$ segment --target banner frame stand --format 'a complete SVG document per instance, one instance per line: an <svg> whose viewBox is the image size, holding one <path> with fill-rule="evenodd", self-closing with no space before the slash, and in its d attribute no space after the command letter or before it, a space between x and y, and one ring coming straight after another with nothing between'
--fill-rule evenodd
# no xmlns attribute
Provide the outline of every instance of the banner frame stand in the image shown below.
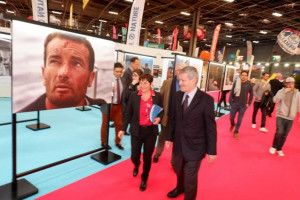
<svg viewBox="0 0 300 200"><path fill-rule="evenodd" d="M112 152L108 151L108 149L110 149L108 145L109 137L109 131L110 125L109 127L110 120L107 120L106 127L106 135L105 150L99 153L92 155L91 158L92 159L102 164L107 165L120 159L121 159L121 156ZM108 111L107 118L110 119L111 104L108 104Z"/></svg>
<svg viewBox="0 0 300 200"><path fill-rule="evenodd" d="M90 111L92 109L85 107L87 106L80 106L82 107L77 107L76 110L83 111Z"/></svg>
<svg viewBox="0 0 300 200"><path fill-rule="evenodd" d="M46 129L51 127L50 126L46 124L42 123L40 123L40 111L37 111L37 124L34 124L26 125L27 128L32 130L35 131Z"/></svg>
<svg viewBox="0 0 300 200"><path fill-rule="evenodd" d="M16 173L17 167L17 151L16 146L17 148L16 122L17 124L16 118L16 114L12 114L12 147L13 155L12 160L13 168L12 173L13 171L13 181L10 183L0 186L0 199L13 200L18 199L22 199L37 193L38 192L38 188L37 188L24 178L19 180L17 180L17 171Z"/></svg>

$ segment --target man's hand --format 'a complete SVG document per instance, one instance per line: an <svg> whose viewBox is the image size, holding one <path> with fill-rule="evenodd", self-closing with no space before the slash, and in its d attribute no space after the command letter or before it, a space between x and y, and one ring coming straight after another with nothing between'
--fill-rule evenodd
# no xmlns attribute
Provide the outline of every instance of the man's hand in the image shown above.
<svg viewBox="0 0 300 200"><path fill-rule="evenodd" d="M292 90L290 89L292 88L285 88L284 91L286 93Z"/></svg>
<svg viewBox="0 0 300 200"><path fill-rule="evenodd" d="M208 163L212 163L216 158L218 156L214 155L208 155Z"/></svg>
<svg viewBox="0 0 300 200"><path fill-rule="evenodd" d="M125 131L120 131L118 132L118 136L121 140L122 138L125 133Z"/></svg>
<svg viewBox="0 0 300 200"><path fill-rule="evenodd" d="M154 122L153 125L158 125L161 119L158 117L156 118L154 118Z"/></svg>
<svg viewBox="0 0 300 200"><path fill-rule="evenodd" d="M171 141L170 143L170 141L166 141L165 144L166 148L169 149Z"/></svg>

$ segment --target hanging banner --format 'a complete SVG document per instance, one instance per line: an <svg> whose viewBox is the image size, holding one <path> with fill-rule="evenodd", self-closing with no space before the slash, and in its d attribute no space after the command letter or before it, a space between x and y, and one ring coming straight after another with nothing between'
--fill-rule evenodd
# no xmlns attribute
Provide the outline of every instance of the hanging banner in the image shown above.
<svg viewBox="0 0 300 200"><path fill-rule="evenodd" d="M70 14L69 23L69 27L72 27L73 15L73 2L70 7Z"/></svg>
<svg viewBox="0 0 300 200"><path fill-rule="evenodd" d="M160 44L161 44L161 31L158 27L157 32L157 43Z"/></svg>
<svg viewBox="0 0 300 200"><path fill-rule="evenodd" d="M172 50L175 51L177 50L177 40L178 30L177 26L176 26L173 32L172 37L172 42L171 47L172 45Z"/></svg>
<svg viewBox="0 0 300 200"><path fill-rule="evenodd" d="M122 42L125 43L126 42L126 38L127 28L126 27L122 27Z"/></svg>
<svg viewBox="0 0 300 200"><path fill-rule="evenodd" d="M233 63L237 63L240 51L240 49L237 49L235 57L235 62Z"/></svg>
<svg viewBox="0 0 300 200"><path fill-rule="evenodd" d="M185 27L184 25L183 33L183 37L186 39L191 39L191 34L192 36L191 31L189 31L189 27L187 24Z"/></svg>
<svg viewBox="0 0 300 200"><path fill-rule="evenodd" d="M221 48L219 52L218 50L218 62L221 63L223 62L223 60L225 52L226 46L225 46Z"/></svg>
<svg viewBox="0 0 300 200"><path fill-rule="evenodd" d="M117 35L115 26L113 26L113 39L117 39Z"/></svg>
<svg viewBox="0 0 300 200"><path fill-rule="evenodd" d="M135 0L132 5L131 10L128 27L127 40L127 45L137 46L139 45L140 33L143 15L145 0Z"/></svg>
<svg viewBox="0 0 300 200"><path fill-rule="evenodd" d="M98 32L98 35L101 35L102 31L102 21L100 21Z"/></svg>
<svg viewBox="0 0 300 200"><path fill-rule="evenodd" d="M203 40L204 39L206 34L204 30L205 29L200 28L197 28L196 33L196 37L197 37L201 40Z"/></svg>
<svg viewBox="0 0 300 200"><path fill-rule="evenodd" d="M221 28L221 24L217 25L214 31L213 39L212 41L210 53L210 61L214 61L215 57L215 52L218 40L220 29Z"/></svg>
<svg viewBox="0 0 300 200"><path fill-rule="evenodd" d="M251 41L247 41L247 63L250 63L252 52L252 45Z"/></svg>
<svg viewBox="0 0 300 200"><path fill-rule="evenodd" d="M280 47L286 52L292 55L300 55L300 34L298 31L287 28L282 31L281 31L277 37L277 41Z"/></svg>
<svg viewBox="0 0 300 200"><path fill-rule="evenodd" d="M83 2L83 7L82 5L83 11L87 5L89 1L90 0L82 0Z"/></svg>
<svg viewBox="0 0 300 200"><path fill-rule="evenodd" d="M48 23L48 15L47 0L32 0L33 19L36 21L47 23Z"/></svg>

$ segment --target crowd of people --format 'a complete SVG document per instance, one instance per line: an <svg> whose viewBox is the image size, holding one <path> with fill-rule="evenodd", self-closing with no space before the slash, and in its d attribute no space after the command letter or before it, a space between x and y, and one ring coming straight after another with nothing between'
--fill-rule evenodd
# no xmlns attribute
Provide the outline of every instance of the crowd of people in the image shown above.
<svg viewBox="0 0 300 200"><path fill-rule="evenodd" d="M152 162L157 164L164 149L172 146L172 153L171 164L177 176L177 186L166 195L170 198L175 198L179 195L184 193L185 199L190 200L196 199L197 193L198 172L203 158L207 157L208 162L213 162L217 156L217 135L213 97L200 90L197 86L199 75L195 67L186 66L182 62L175 67L175 76L169 78L163 82L160 92L152 91L153 76L139 69L140 61L136 56L130 59L130 67L121 75L124 68L120 63L116 63L114 69L113 99L110 120L114 121L116 137L115 141L117 148L124 150L121 141L124 135L131 135L131 160L133 164L132 176L136 177L139 173L141 152L143 152L143 171L141 175L141 183L139 188L142 192L146 189ZM266 115L271 117L276 103L276 130L273 143L269 151L272 155L277 152L279 156L284 156L282 148L293 123L297 110L300 112L300 93L295 87L295 79L289 76L283 83L281 74L277 73L276 79L269 81L270 74L266 72L262 74L262 80L253 85L248 79L248 71L242 71L239 78L234 82L229 98L230 108L230 131L233 131L233 137L239 140L239 129L246 110L251 104L254 97L254 106L252 117L252 128L256 128L256 117L258 110L261 110L262 116L259 131L268 132L266 125ZM152 121L150 117L150 112L153 105L158 105L164 109ZM102 127L104 132L107 121L106 113L102 111L103 115L103 122ZM102 147L107 145L105 135L101 132ZM157 136L158 140L156 150L154 153ZM161 123L161 132L157 127ZM238 112L237 122L234 120Z"/></svg>

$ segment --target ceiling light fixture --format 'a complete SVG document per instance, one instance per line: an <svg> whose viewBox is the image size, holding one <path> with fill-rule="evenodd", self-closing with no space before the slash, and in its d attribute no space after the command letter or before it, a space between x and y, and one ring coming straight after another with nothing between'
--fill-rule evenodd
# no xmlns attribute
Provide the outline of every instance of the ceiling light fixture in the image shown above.
<svg viewBox="0 0 300 200"><path fill-rule="evenodd" d="M254 43L258 44L260 42L258 41L251 41Z"/></svg>
<svg viewBox="0 0 300 200"><path fill-rule="evenodd" d="M6 2L4 1L0 1L0 4L6 4Z"/></svg>
<svg viewBox="0 0 300 200"><path fill-rule="evenodd" d="M186 16L190 16L191 14L187 12L181 12L179 13Z"/></svg>
<svg viewBox="0 0 300 200"><path fill-rule="evenodd" d="M231 43L226 43L226 45L231 46Z"/></svg>
<svg viewBox="0 0 300 200"><path fill-rule="evenodd" d="M264 19L263 18L262 23L269 24L271 21L268 19Z"/></svg>
<svg viewBox="0 0 300 200"><path fill-rule="evenodd" d="M159 20L155 21L155 23L162 24L164 23L161 21L157 21Z"/></svg>
<svg viewBox="0 0 300 200"><path fill-rule="evenodd" d="M239 16L243 16L244 17L248 16L248 14L244 13L240 13Z"/></svg>
<svg viewBox="0 0 300 200"><path fill-rule="evenodd" d="M118 15L118 12L113 11L109 11L109 14Z"/></svg>
<svg viewBox="0 0 300 200"><path fill-rule="evenodd" d="M226 22L225 25L229 26L233 26L233 24L228 22Z"/></svg>
<svg viewBox="0 0 300 200"><path fill-rule="evenodd" d="M100 19L99 21L104 23L108 23L106 22L108 21Z"/></svg>
<svg viewBox="0 0 300 200"><path fill-rule="evenodd" d="M232 38L232 35L226 35L227 38Z"/></svg>
<svg viewBox="0 0 300 200"><path fill-rule="evenodd" d="M6 12L9 13L14 14L16 12L14 11L13 11L6 9Z"/></svg>
<svg viewBox="0 0 300 200"><path fill-rule="evenodd" d="M208 21L206 22L208 23L214 23L214 21L210 20Z"/></svg>
<svg viewBox="0 0 300 200"><path fill-rule="evenodd" d="M275 63L274 66L277 67L279 66L279 63Z"/></svg>
<svg viewBox="0 0 300 200"><path fill-rule="evenodd" d="M295 67L300 67L300 64L295 64Z"/></svg>
<svg viewBox="0 0 300 200"><path fill-rule="evenodd" d="M262 30L261 29L259 33L263 34L267 34L269 32Z"/></svg>
<svg viewBox="0 0 300 200"><path fill-rule="evenodd" d="M184 40L183 43L188 43L190 41Z"/></svg>
<svg viewBox="0 0 300 200"><path fill-rule="evenodd" d="M281 15L283 14L276 12L275 12L271 14L274 16L279 17L283 16Z"/></svg>
<svg viewBox="0 0 300 200"><path fill-rule="evenodd" d="M268 66L271 64L267 63L264 65Z"/></svg>
<svg viewBox="0 0 300 200"><path fill-rule="evenodd" d="M133 0L124 0L127 2L133 2Z"/></svg>
<svg viewBox="0 0 300 200"><path fill-rule="evenodd" d="M94 31L90 29L86 30L89 32L93 32Z"/></svg>
<svg viewBox="0 0 300 200"><path fill-rule="evenodd" d="M283 65L286 67L289 67L289 64L287 63Z"/></svg>
<svg viewBox="0 0 300 200"><path fill-rule="evenodd" d="M62 15L61 14L63 13L59 11L50 11L54 14Z"/></svg>
<svg viewBox="0 0 300 200"><path fill-rule="evenodd" d="M235 0L225 0L223 1L229 2L230 2L230 3L234 1Z"/></svg>
<svg viewBox="0 0 300 200"><path fill-rule="evenodd" d="M140 28L143 30L146 28L142 27Z"/></svg>

